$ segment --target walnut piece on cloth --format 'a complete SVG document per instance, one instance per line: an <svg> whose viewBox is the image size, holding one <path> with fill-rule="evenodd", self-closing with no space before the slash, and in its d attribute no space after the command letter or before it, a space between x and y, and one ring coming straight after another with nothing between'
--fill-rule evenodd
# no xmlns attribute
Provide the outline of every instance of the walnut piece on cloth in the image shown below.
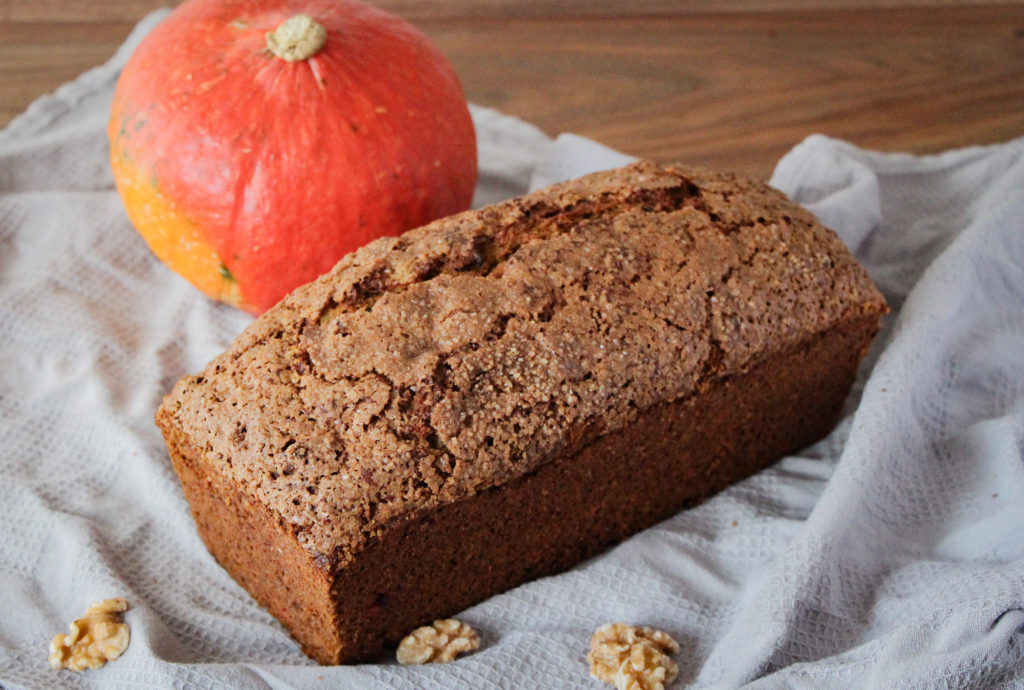
<svg viewBox="0 0 1024 690"><path fill-rule="evenodd" d="M587 655L591 677L615 685L618 690L663 690L678 676L678 667L670 656L679 653L680 648L677 642L665 632L644 626L633 626L622 623L604 624L594 632L590 642L590 649Z"/></svg>
<svg viewBox="0 0 1024 690"><path fill-rule="evenodd" d="M50 643L49 664L55 670L66 668L75 671L98 668L122 655L129 645L130 631L121 614L129 608L127 602L121 598L112 598L92 604L83 616L69 624L69 634L56 634Z"/></svg>
<svg viewBox="0 0 1024 690"><path fill-rule="evenodd" d="M416 629L402 640L397 649L397 659L401 665L412 665L430 663L447 663L453 661L458 655L475 650L479 647L479 636L471 626L454 619L435 620L432 625L424 626Z"/></svg>

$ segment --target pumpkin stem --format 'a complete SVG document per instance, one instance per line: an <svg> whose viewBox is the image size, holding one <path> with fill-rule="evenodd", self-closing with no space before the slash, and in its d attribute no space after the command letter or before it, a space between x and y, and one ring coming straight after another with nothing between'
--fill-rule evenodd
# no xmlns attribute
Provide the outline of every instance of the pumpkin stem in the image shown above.
<svg viewBox="0 0 1024 690"><path fill-rule="evenodd" d="M325 44L327 37L327 33L324 27L306 14L298 14L282 22L275 31L266 33L266 46L275 55L289 62L294 62L308 59L317 53Z"/></svg>

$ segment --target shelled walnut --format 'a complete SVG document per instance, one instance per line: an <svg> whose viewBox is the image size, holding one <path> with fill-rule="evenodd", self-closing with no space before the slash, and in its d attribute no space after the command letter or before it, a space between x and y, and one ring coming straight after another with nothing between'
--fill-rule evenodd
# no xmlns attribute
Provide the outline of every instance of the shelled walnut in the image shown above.
<svg viewBox="0 0 1024 690"><path fill-rule="evenodd" d="M679 653L679 644L667 633L647 627L632 626L621 623L605 624L597 629L592 637L587 658L590 665L590 675L596 679L613 684L619 690L663 690L678 676L678 668L669 655Z"/></svg>
<svg viewBox="0 0 1024 690"><path fill-rule="evenodd" d="M420 627L404 638L398 646L397 657L400 664L405 665L431 663L446 663L452 661L459 654L477 649L479 645L479 636L469 625L453 619L435 620L432 625Z"/></svg>
<svg viewBox="0 0 1024 690"><path fill-rule="evenodd" d="M92 604L83 616L70 624L68 634L57 634L50 642L49 662L52 668L56 670L67 668L74 671L97 668L117 658L127 649L130 638L129 626L122 621L122 614L128 607L126 600L119 598L112 598Z"/></svg>

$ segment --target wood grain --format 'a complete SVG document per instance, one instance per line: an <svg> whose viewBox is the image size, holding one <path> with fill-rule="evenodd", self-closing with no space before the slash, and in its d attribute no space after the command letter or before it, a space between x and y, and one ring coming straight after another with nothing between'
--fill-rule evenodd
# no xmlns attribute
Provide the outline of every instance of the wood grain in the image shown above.
<svg viewBox="0 0 1024 690"><path fill-rule="evenodd" d="M696 14L713 14L835 9L912 8L966 7L992 5L991 0L631 0L627 3L617 0L365 0L381 8L415 21L437 19L463 19L471 17L510 18L569 18L643 16L692 16ZM99 2L84 2L80 0L5 0L0 6L0 21L104 22L117 22L140 17L152 9L180 4L182 0L103 0ZM1013 4L1024 4L1024 0L1012 0Z"/></svg>
<svg viewBox="0 0 1024 690"><path fill-rule="evenodd" d="M476 21L470 27L428 22L422 24L453 60L471 99L532 121L550 134L572 130L632 154L662 160L678 160L766 175L780 155L810 133L820 132L870 147L925 152L970 144L995 142L1024 134L1024 10L1003 7L935 10L818 11L615 20Z"/></svg>
<svg viewBox="0 0 1024 690"><path fill-rule="evenodd" d="M456 67L470 100L524 118L553 135L566 130L582 134L629 153L662 161L679 160L767 176L779 156L807 135L820 132L874 148L920 152L1001 141L1024 134L1024 1L997 5L973 1L911 0L900 2L877 0L721 0L666 2L662 0L567 2L560 0L381 0L377 4L409 17L435 40ZM56 0L8 0L0 6L0 126L10 120L34 99L110 57L138 20L162 4L159 0L111 0L99 4Z"/></svg>

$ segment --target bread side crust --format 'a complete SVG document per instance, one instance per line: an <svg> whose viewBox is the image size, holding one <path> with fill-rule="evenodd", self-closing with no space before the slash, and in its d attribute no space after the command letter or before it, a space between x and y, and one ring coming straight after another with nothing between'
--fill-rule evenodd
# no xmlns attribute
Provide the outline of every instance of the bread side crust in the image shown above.
<svg viewBox="0 0 1024 690"><path fill-rule="evenodd" d="M167 415L161 422L178 473L203 540L220 563L293 633L305 652L322 664L346 663L371 657L421 624L450 614L534 578L556 573L709 496L825 436L834 425L862 357L878 329L880 315L872 311L812 337L743 371L709 383L685 399L659 404L640 413L635 425L600 437L571 456L558 458L519 478L440 508L407 516L388 525L344 567L329 573L301 546L278 516L208 467L201 454Z"/></svg>
<svg viewBox="0 0 1024 690"><path fill-rule="evenodd" d="M298 542L282 519L267 507L227 481L223 474L210 470L208 461L166 411L160 410L156 421L162 428L174 469L179 478L199 533L208 549L224 569L299 640L306 655L325 663L336 657L343 643L339 636L330 589L333 577Z"/></svg>

